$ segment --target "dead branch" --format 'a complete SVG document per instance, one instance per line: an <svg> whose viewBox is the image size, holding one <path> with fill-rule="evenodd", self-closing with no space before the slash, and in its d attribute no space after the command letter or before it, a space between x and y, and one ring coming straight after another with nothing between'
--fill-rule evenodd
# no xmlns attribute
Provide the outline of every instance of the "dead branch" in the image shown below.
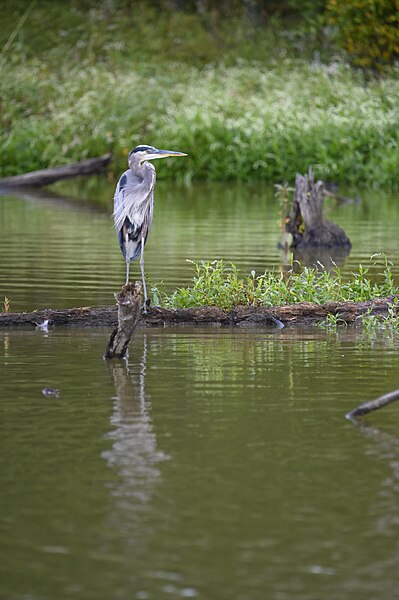
<svg viewBox="0 0 399 600"><path fill-rule="evenodd" d="M355 409L346 414L346 418L350 420L364 415L381 408L399 399L399 390L395 390L379 397L378 398L364 403L360 405Z"/></svg>

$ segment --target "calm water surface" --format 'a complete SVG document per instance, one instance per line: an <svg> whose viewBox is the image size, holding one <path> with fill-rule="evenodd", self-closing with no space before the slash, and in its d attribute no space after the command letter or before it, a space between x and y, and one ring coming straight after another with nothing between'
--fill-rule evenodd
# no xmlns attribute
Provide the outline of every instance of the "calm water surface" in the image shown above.
<svg viewBox="0 0 399 600"><path fill-rule="evenodd" d="M138 330L127 361L107 363L102 358L109 330L80 331L57 328L47 333L29 329L0 330L0 594L1 600L157 600L187 598L206 600L338 600L396 598L399 590L399 419L395 405L367 418L360 428L345 420L344 414L359 403L399 387L397 335L371 335L352 329L333 334L321 330L188 328ZM88 190L95 203L26 194L0 197L0 299L8 295L13 309L110 304L125 275L110 218L112 186ZM230 258L246 271L280 267L278 212L272 189L197 185L193 188L158 184L154 224L146 251L148 277L170 289L189 281L192 269L185 259ZM395 197L364 193L362 204L329 208L329 217L344 227L354 246L343 268L347 274L374 253L384 251L399 266L399 203ZM43 396L43 387L60 388L60 398Z"/></svg>
<svg viewBox="0 0 399 600"><path fill-rule="evenodd" d="M399 442L397 409L389 407L359 428L342 418L346 411L365 399L399 386L397 340L368 336L352 331L327 335L317 330L159 329L138 332L128 362L105 363L102 358L108 331L69 331L58 328L47 335L40 331L0 331L2 378L0 385L1 484L0 547L1 598L9 600L97 599L154 599L181 598L255 600L270 598L294 600L395 598L399 587ZM45 385L62 389L60 398L45 398L40 391Z"/></svg>

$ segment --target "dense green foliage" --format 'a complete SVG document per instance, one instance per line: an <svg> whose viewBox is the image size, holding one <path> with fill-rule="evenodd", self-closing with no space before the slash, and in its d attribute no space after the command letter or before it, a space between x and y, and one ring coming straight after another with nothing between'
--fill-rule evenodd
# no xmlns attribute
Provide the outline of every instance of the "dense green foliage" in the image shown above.
<svg viewBox="0 0 399 600"><path fill-rule="evenodd" d="M399 158L399 82L394 72L383 81L365 81L361 74L352 72L346 64L325 54L323 60L311 58L317 36L310 40L298 29L287 30L269 18L267 29L244 26L238 18L224 19L219 15L205 24L202 17L188 11L166 11L160 14L153 8L126 1L102 3L88 11L85 2L72 2L67 10L63 3L43 1L34 6L19 30L22 3L6 13L1 34L0 85L0 175L4 176L72 161L112 151L116 173L125 168L127 152L136 144L144 142L185 151L190 159L160 165L160 177L281 181L292 180L296 172L305 172L312 163L317 176L356 184L396 187Z"/></svg>
<svg viewBox="0 0 399 600"><path fill-rule="evenodd" d="M351 301L360 302L399 294L399 288L394 282L389 262L385 259L380 281L376 282L368 276L368 268L360 264L358 271L348 281L344 279L338 267L331 271L306 267L297 274L293 269L290 273L268 272L257 276L253 270L249 276L241 277L236 266L219 261L193 263L195 273L192 286L177 289L171 296L163 295L163 305L173 308L185 308L199 306L214 306L228 310L238 306L275 306L291 304L304 301L320 304ZM159 299L159 290L153 290Z"/></svg>
<svg viewBox="0 0 399 600"><path fill-rule="evenodd" d="M344 2L337 0L328 0L327 7L329 14L330 21L336 26L338 37L351 58L354 64L363 67L371 67L380 70L387 64L391 64L399 59L399 0L348 0Z"/></svg>
<svg viewBox="0 0 399 600"><path fill-rule="evenodd" d="M103 65L61 68L58 72L49 72L40 64L14 70L3 68L0 146L2 159L2 176L101 154L108 150L114 151L116 171L124 168L128 150L138 143L144 142L185 151L190 155L190 160L169 162L168 174L183 177L198 177L210 179L253 179L277 181L293 179L296 172L305 172L312 163L317 175L324 178L362 184L396 186L399 160L399 107L396 101L399 94L399 81L392 80L366 86L341 68L331 77L323 69L296 65L287 61L282 69L278 65L267 69L258 63L229 67L216 66L200 71L194 68L162 72L150 78L137 71L114 73Z"/></svg>

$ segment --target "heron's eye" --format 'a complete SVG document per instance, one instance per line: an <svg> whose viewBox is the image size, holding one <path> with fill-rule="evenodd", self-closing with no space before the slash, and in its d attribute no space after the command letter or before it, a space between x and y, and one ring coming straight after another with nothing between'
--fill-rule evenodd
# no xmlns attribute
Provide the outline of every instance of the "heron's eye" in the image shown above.
<svg viewBox="0 0 399 600"><path fill-rule="evenodd" d="M147 154L151 153L151 150L147 149L146 152Z"/></svg>

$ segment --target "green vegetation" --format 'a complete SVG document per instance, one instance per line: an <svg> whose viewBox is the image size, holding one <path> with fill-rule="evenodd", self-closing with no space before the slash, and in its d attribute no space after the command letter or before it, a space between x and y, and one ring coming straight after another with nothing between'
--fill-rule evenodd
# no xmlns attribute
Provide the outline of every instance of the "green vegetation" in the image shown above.
<svg viewBox="0 0 399 600"><path fill-rule="evenodd" d="M327 7L330 22L336 26L338 38L355 65L384 71L385 66L399 60L399 0L348 0L344 2L337 0L328 0Z"/></svg>
<svg viewBox="0 0 399 600"><path fill-rule="evenodd" d="M388 315L372 315L370 308L366 314L362 316L361 321L361 325L366 329L370 331L380 330L395 331L399 332L399 321L398 304L398 300L399 299L395 298L393 303L390 303L388 309Z"/></svg>
<svg viewBox="0 0 399 600"><path fill-rule="evenodd" d="M111 151L114 155L114 170L119 173L126 166L126 156L131 147L141 142L183 150L189 154L188 160L159 165L160 177L170 176L181 179L292 181L296 172L305 172L312 163L317 177L359 185L398 187L397 166L399 162L399 78L394 70L382 80L366 80L362 73L352 71L334 44L321 52L320 32L293 26L289 29L276 19L269 19L265 28L242 23L233 11L231 18L201 17L191 12L158 10L139 3L140 9L135 11L129 2L98 3L97 7L88 9L89 2L60 3L43 1L34 5L22 26L18 28L27 3L12 3L5 15L0 41L0 126L1 176L62 164ZM297 3L293 0L287 4L293 11Z"/></svg>
<svg viewBox="0 0 399 600"><path fill-rule="evenodd" d="M395 297L393 302L388 304L388 311L386 315L372 315L372 309L370 308L362 316L357 319L356 325L369 332L383 331L391 333L392 332L399 332L399 324L398 299ZM327 330L330 332L336 332L338 328L347 327L347 322L338 314L329 313L326 318L317 325L322 328Z"/></svg>
<svg viewBox="0 0 399 600"><path fill-rule="evenodd" d="M347 327L347 322L342 318L340 314L329 313L326 318L322 321L318 323L318 326L329 331L336 331L337 327Z"/></svg>
<svg viewBox="0 0 399 600"><path fill-rule="evenodd" d="M3 304L2 309L3 312L9 312L10 310L10 299L6 296L4 296Z"/></svg>
<svg viewBox="0 0 399 600"><path fill-rule="evenodd" d="M399 288L394 282L390 262L385 258L379 283L368 277L368 267L360 265L358 271L345 281L337 265L333 271L305 267L299 274L292 271L288 273L267 272L258 276L253 270L249 275L241 277L235 265L218 260L210 262L193 263L195 273L192 286L180 288L170 295L163 294L162 299L164 306L172 308L185 308L199 306L214 306L228 310L240 305L247 306L275 306L291 304L304 301L322 304L330 302L366 301L398 294ZM153 291L160 298L160 292L156 287Z"/></svg>

